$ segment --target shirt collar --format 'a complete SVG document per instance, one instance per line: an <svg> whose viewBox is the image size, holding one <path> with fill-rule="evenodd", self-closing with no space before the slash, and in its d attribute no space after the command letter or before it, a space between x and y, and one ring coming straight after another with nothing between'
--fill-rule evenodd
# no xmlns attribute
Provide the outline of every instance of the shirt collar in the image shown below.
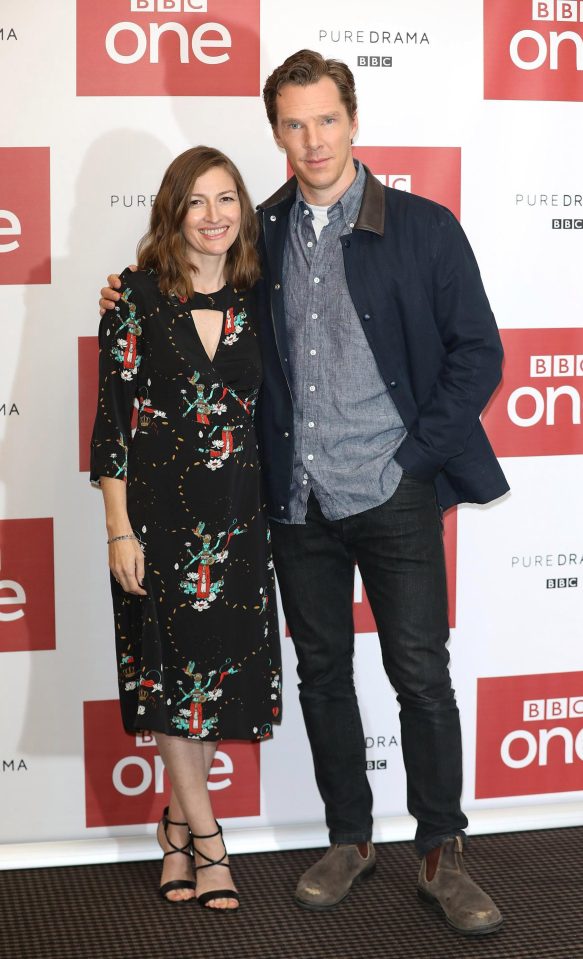
<svg viewBox="0 0 583 959"><path fill-rule="evenodd" d="M356 174L355 178L345 192L328 210L329 219L335 219L337 215L343 216L347 227L351 230L357 218L362 201L366 179L365 167L358 160L354 159ZM294 204L290 214L290 219L296 228L304 216L304 210L308 209L311 219L313 215L304 198L298 182Z"/></svg>

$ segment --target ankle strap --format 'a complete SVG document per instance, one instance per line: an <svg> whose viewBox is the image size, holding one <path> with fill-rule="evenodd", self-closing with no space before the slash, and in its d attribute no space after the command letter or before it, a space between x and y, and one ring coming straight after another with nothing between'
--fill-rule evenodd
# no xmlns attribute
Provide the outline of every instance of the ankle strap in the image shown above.
<svg viewBox="0 0 583 959"><path fill-rule="evenodd" d="M163 811L162 821L169 825L184 826L188 826L188 822L181 822L170 820L168 816L169 807L165 807Z"/></svg>
<svg viewBox="0 0 583 959"><path fill-rule="evenodd" d="M217 823L217 830L211 834L203 835L191 833L192 839L208 839L213 838L218 835L222 835L222 829L221 825Z"/></svg>

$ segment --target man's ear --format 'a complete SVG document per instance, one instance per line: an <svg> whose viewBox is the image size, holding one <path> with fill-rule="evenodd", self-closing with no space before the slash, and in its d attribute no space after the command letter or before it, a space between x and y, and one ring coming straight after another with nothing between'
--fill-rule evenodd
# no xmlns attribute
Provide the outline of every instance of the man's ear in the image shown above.
<svg viewBox="0 0 583 959"><path fill-rule="evenodd" d="M358 113L355 112L352 118L351 125L351 129L350 136L351 142L355 138L358 131Z"/></svg>

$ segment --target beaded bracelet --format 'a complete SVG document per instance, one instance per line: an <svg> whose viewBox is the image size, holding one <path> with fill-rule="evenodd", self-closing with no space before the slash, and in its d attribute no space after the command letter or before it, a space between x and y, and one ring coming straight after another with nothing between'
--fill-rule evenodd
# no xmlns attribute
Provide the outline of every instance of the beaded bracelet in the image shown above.
<svg viewBox="0 0 583 959"><path fill-rule="evenodd" d="M127 534L123 535L115 536L107 540L107 546L115 542L125 540L137 540L137 537L133 534Z"/></svg>

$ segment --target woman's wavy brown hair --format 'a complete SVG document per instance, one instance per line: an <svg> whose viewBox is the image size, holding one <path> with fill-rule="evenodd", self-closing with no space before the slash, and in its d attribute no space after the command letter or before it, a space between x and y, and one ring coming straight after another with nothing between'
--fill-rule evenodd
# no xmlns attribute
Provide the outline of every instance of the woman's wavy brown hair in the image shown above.
<svg viewBox="0 0 583 959"><path fill-rule="evenodd" d="M197 269L187 260L187 249L182 230L183 221L188 211L195 181L212 168L223 167L232 177L235 183L241 208L241 226L237 238L226 254L225 279L236 288L248 289L259 279L260 271L257 251L258 225L251 201L239 171L226 155L212 147L198 146L186 151L173 160L164 175L151 212L149 229L137 246L138 269L153 269L158 275L158 286L164 294L175 293L180 297L192 296L194 292L192 275Z"/></svg>

